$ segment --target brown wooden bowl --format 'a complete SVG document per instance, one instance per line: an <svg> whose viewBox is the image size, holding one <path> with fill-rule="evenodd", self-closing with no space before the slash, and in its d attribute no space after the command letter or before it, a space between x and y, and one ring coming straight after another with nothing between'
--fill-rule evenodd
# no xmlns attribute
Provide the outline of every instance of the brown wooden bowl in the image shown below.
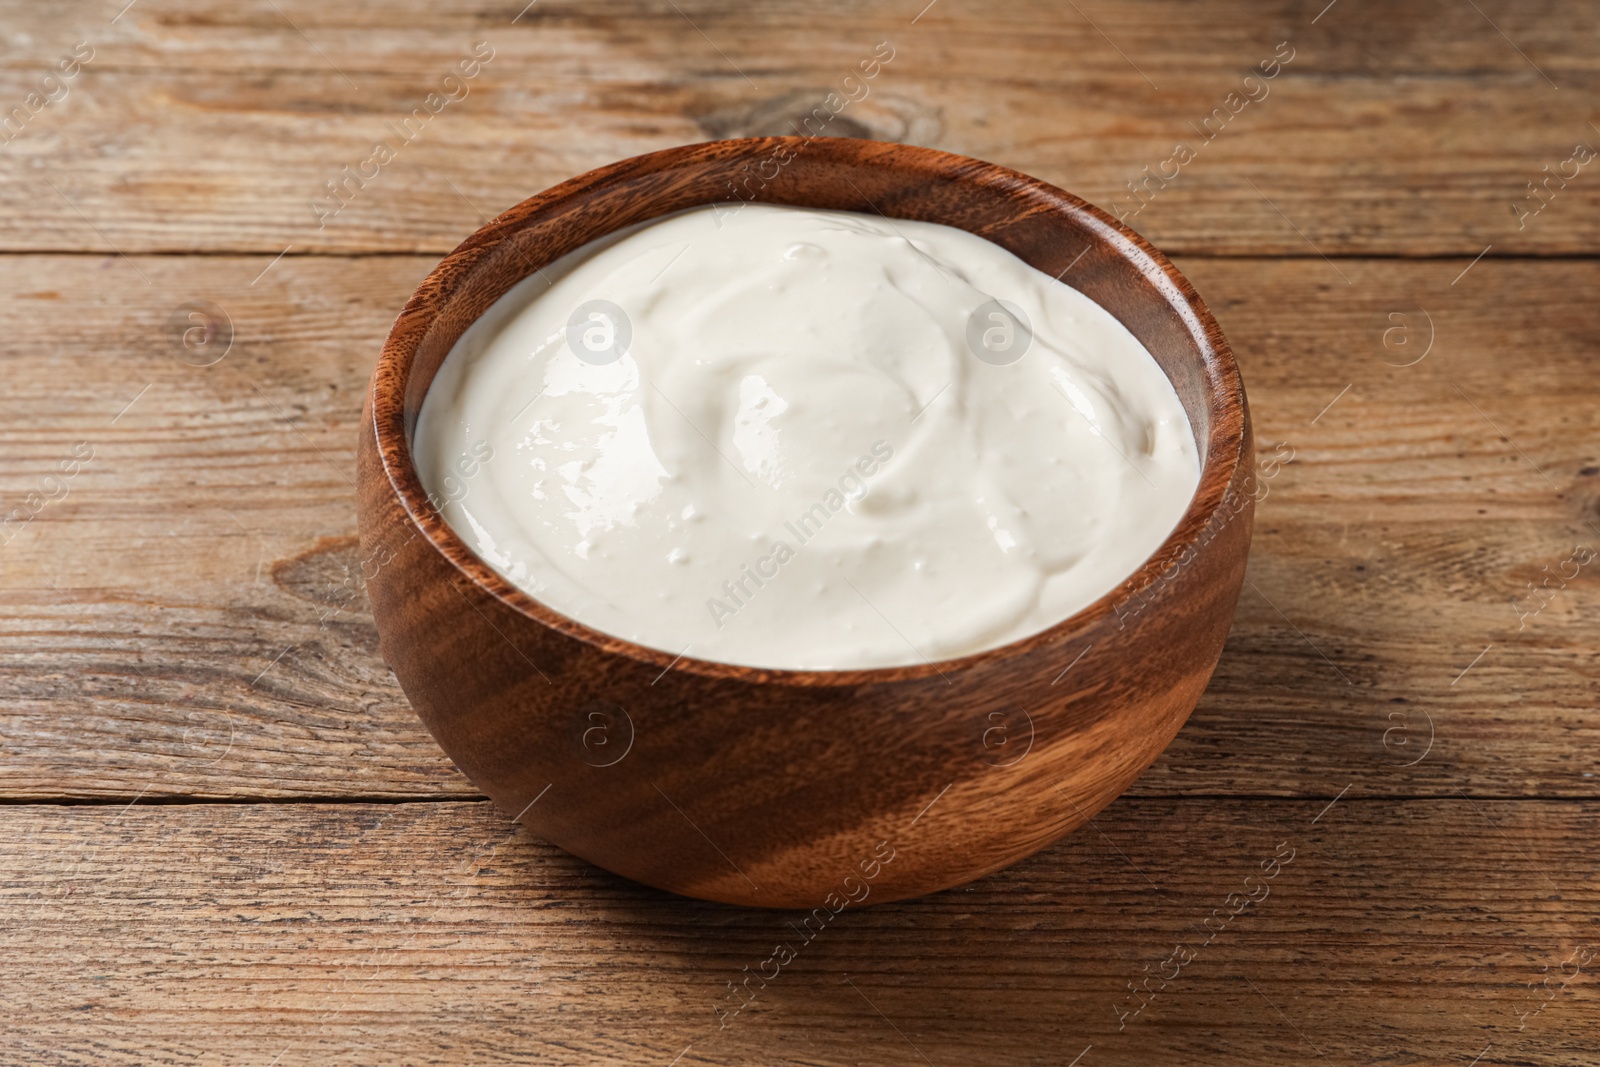
<svg viewBox="0 0 1600 1067"><path fill-rule="evenodd" d="M1077 197L1013 170L929 149L845 139L753 138L674 148L603 167L524 201L479 230L437 265L399 315L371 379L358 458L362 563L385 657L423 721L465 774L508 813L557 845L608 870L676 893L739 904L815 909L807 928L852 902L899 900L967 882L1035 853L1117 798L1169 743L1196 704L1220 656L1243 578L1254 510L1253 445L1243 386L1227 341L1190 283L1144 239ZM917 666L841 671L762 670L670 655L589 629L521 592L477 557L431 506L413 466L409 438L433 375L462 332L517 281L578 246L633 223L697 205L747 200L847 210L951 224L983 236L1100 302L1149 348L1174 384L1196 435L1202 470L1197 492L1178 526L1144 566L1103 599L1046 631L989 652Z"/></svg>

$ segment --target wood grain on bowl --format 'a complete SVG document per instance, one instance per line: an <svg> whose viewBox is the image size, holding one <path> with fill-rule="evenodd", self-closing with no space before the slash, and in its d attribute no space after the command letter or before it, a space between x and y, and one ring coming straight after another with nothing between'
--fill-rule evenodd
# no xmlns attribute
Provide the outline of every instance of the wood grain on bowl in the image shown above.
<svg viewBox="0 0 1600 1067"><path fill-rule="evenodd" d="M1170 741L1198 700L1218 660L1241 585L1253 519L1253 449L1243 387L1227 343L1192 286L1156 249L1077 197L1011 170L938 151L857 140L756 138L671 149L602 168L527 200L485 226L439 263L398 317L372 379L358 460L363 561L384 654L419 715L460 768L510 815L567 850L625 876L679 893L741 904L818 908L871 882L874 901L911 897L971 880L1031 854L1077 826L1121 793ZM1174 383L1200 444L1201 483L1179 526L1141 569L1090 608L1027 640L968 657L909 667L848 671L771 671L719 664L641 647L579 625L516 589L472 553L429 504L412 466L408 438L431 380L459 334L517 281L568 251L627 225L695 205L749 200L858 211L952 224L989 238L1105 305L1147 346Z"/></svg>

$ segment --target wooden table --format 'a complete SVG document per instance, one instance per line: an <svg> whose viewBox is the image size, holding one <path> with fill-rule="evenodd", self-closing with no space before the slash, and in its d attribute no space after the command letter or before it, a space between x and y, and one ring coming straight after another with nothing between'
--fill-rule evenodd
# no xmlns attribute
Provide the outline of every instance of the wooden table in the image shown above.
<svg viewBox="0 0 1600 1067"><path fill-rule="evenodd" d="M1501 0L910 3L549 0L468 3L112 0L66 6L4 1L0 105L13 111L0 148L0 517L0 841L0 1060L7 1064L1078 1064L1593 1064L1600 1061L1600 723L1600 379L1600 164L1576 161L1599 145L1600 13L1591 3ZM1114 208L1178 260L1230 333L1250 390L1267 486L1239 617L1209 692L1165 757L1093 824L1011 870L929 899L846 912L727 1025L731 986L785 938L789 916L674 899L591 868L514 828L440 754L384 668L357 580L351 481L360 397L388 323L433 262L490 214L589 167L677 142L789 129L885 40L894 57L831 132L926 144L1012 165ZM326 184L367 161L384 140L395 157L328 209ZM481 40L494 54L468 82L444 80ZM1245 877L1267 869L1267 896L1239 905Z"/></svg>

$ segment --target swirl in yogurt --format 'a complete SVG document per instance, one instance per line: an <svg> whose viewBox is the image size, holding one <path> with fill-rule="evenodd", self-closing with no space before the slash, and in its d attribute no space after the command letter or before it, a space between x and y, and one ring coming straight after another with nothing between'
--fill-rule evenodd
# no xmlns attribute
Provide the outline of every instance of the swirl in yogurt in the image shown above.
<svg viewBox="0 0 1600 1067"><path fill-rule="evenodd" d="M1006 644L1047 628L1105 595L1142 564L1181 519L1199 480L1195 439L1174 388L1147 349L1103 307L987 240L950 226L846 213L751 204L685 211L584 247L515 286L459 338L426 395L412 442L418 472L451 526L493 568L547 606L593 628L673 654L781 670L886 667L946 659Z"/></svg>

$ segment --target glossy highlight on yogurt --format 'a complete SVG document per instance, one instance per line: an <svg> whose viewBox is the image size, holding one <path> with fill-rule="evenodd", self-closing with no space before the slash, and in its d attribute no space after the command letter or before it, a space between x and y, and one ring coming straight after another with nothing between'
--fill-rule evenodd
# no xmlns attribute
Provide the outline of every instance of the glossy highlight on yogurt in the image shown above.
<svg viewBox="0 0 1600 1067"><path fill-rule="evenodd" d="M1200 477L1194 438L1179 398L1152 356L1113 316L1082 294L979 236L943 225L840 212L751 204L684 211L589 244L519 283L461 336L429 387L411 446L419 474L453 529L493 568L547 606L588 626L671 654L772 669L850 669L920 664L995 648L1046 629L1110 592L1162 543L1186 510Z"/></svg>

